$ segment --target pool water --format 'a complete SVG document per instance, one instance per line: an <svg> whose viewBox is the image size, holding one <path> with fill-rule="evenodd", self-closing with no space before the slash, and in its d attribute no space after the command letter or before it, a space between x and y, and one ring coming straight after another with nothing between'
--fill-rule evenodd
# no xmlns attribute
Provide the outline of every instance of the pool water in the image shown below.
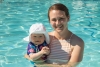
<svg viewBox="0 0 100 67"><path fill-rule="evenodd" d="M47 15L48 9L51 5L55 3L59 3L59 2L64 4L69 8L70 14L69 29L74 33L83 39L85 43L85 46L83 60L78 66L79 67L99 67L100 65L100 1L98 0L94 1L94 0L85 1L87 0L76 1L72 0L71 1L67 0L19 0L0 0L0 67L33 67L33 65L28 60L24 58L24 54L26 53L27 42L26 42L22 39L28 35L28 30L30 26L34 23L39 22L43 23L46 27L47 31L49 32L53 30L49 23Z"/></svg>

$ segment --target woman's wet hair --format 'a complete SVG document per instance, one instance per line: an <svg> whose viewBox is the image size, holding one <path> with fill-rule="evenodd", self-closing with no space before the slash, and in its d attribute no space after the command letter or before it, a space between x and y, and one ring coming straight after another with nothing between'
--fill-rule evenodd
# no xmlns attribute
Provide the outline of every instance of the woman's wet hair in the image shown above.
<svg viewBox="0 0 100 67"><path fill-rule="evenodd" d="M60 10L65 12L66 17L69 16L69 12L68 8L64 5L60 3L57 3L53 5L49 8L48 13L48 15L49 21L50 19L49 15L50 11L55 10Z"/></svg>

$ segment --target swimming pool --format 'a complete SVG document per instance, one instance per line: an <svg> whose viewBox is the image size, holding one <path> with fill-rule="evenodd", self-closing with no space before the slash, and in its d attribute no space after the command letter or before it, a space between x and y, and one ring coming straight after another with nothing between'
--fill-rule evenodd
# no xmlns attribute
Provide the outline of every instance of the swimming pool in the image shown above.
<svg viewBox="0 0 100 67"><path fill-rule="evenodd" d="M41 22L45 25L48 32L53 30L49 24L47 16L47 13L49 6L55 3L59 3L58 2L65 4L69 9L71 17L69 24L69 29L74 33L81 37L84 40L85 44L85 48L83 60L79 65L78 67L99 67L100 65L100 21L99 23L100 19L99 20L100 16L100 1L95 1L91 0L87 1L84 0L80 1L76 1L56 0L29 0L31 1L25 0L5 0L0 3L0 67L33 67L31 63L22 56L26 53L26 50L27 42L23 41L23 38L28 35L28 30L30 26L31 25L36 22Z"/></svg>

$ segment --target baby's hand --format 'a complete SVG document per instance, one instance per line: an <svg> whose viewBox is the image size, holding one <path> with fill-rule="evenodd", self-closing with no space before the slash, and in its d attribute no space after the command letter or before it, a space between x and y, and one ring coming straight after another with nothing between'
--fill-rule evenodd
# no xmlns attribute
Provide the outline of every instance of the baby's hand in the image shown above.
<svg viewBox="0 0 100 67"><path fill-rule="evenodd" d="M50 53L50 49L49 48L45 46L46 47L43 47L41 51L44 52L42 53L48 55Z"/></svg>
<svg viewBox="0 0 100 67"><path fill-rule="evenodd" d="M49 50L50 49L46 46L45 46L41 49L45 50Z"/></svg>

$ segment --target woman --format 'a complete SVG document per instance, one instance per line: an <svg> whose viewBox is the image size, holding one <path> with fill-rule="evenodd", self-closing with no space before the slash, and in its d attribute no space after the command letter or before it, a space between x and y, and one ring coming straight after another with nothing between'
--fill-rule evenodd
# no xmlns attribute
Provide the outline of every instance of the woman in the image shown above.
<svg viewBox="0 0 100 67"><path fill-rule="evenodd" d="M60 3L58 3L53 5L49 8L48 12L48 16L50 23L54 30L55 31L53 31L49 33L50 37L50 53L47 59L47 63L51 63L46 65L51 65L51 67L55 67L57 66L62 67L60 66L65 67L75 67L78 63L82 61L84 49L84 43L82 39L74 34L70 31L68 29L68 22L70 19L70 17L68 9L66 6ZM27 55L24 56L29 59Z"/></svg>

